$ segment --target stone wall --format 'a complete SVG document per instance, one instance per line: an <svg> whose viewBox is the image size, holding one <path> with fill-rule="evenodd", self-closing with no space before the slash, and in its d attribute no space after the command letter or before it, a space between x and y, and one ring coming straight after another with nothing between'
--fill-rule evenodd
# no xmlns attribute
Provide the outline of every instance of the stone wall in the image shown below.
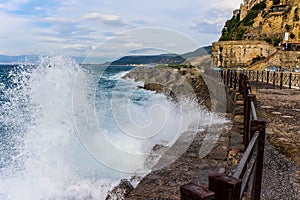
<svg viewBox="0 0 300 200"><path fill-rule="evenodd" d="M268 60L266 62L266 67L276 66L278 67L287 68L292 70L297 66L295 65L299 65L300 56L300 52L290 51L280 51L277 53Z"/></svg>
<svg viewBox="0 0 300 200"><path fill-rule="evenodd" d="M272 54L276 51L275 47L263 41L253 41L248 40L244 41L225 41L217 42L213 43L212 48L212 56L213 62L216 67L231 68L242 67L251 65L253 59L259 56L263 57L267 57Z"/></svg>
<svg viewBox="0 0 300 200"><path fill-rule="evenodd" d="M296 66L300 67L300 52L292 51L283 51L279 50L273 55L266 59L261 62L256 63L249 68L251 70L262 70L266 68L275 66L280 68L280 67L284 69L284 68L288 69L292 71L294 70Z"/></svg>

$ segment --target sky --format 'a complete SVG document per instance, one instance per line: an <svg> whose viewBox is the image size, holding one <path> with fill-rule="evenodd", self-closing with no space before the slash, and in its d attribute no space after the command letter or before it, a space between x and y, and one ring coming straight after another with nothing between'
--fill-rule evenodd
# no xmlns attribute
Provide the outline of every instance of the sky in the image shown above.
<svg viewBox="0 0 300 200"><path fill-rule="evenodd" d="M1 22L0 31L0 54L11 55L22 55L46 53L52 53L70 56L87 56L100 44L125 32L133 30L151 27L166 29L170 31L174 31L186 36L197 42L201 46L210 45L213 41L217 41L219 37L225 21L232 17L232 11L240 6L241 0L150 0L40 0L0 0L0 18ZM131 41L121 41L120 45L132 46L132 48L141 48L143 44L137 44Z"/></svg>

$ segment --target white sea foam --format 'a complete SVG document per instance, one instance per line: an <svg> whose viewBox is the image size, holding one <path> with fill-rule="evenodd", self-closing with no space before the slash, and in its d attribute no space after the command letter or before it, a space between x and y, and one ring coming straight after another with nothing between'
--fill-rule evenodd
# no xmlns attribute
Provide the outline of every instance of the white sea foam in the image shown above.
<svg viewBox="0 0 300 200"><path fill-rule="evenodd" d="M6 129L9 138L6 142L5 148L1 150L5 152L5 159L1 158L3 166L0 170L0 199L23 200L48 199L104 199L108 190L120 179L138 173L144 173L148 171L145 167L146 158L155 144L162 143L167 146L171 146L176 140L180 134L193 126L193 131L197 131L204 124L222 123L226 120L216 115L200 109L194 101L185 99L178 104L171 103L164 95L142 90L136 90L137 84L130 80L121 80L124 71L109 78L120 81L113 88L110 95L105 95L98 89L94 90L103 71L92 73L84 70L69 58L58 56L40 57L39 65L30 69L22 69L16 70L10 74L15 86L9 88L2 87L8 100L1 108L1 122L11 129Z"/></svg>

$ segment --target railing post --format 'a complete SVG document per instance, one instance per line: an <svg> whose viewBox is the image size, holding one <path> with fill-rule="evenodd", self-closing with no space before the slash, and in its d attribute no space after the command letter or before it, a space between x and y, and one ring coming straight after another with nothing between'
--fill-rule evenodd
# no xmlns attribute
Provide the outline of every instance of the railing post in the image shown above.
<svg viewBox="0 0 300 200"><path fill-rule="evenodd" d="M214 196L214 192L211 191L203 187L201 187L193 183L189 183L180 187L181 199L182 200L215 200Z"/></svg>
<svg viewBox="0 0 300 200"><path fill-rule="evenodd" d="M230 70L228 68L227 72L226 85L227 86L229 86L230 78Z"/></svg>
<svg viewBox="0 0 300 200"><path fill-rule="evenodd" d="M234 87L233 86L233 70L230 70L230 88Z"/></svg>
<svg viewBox="0 0 300 200"><path fill-rule="evenodd" d="M281 71L280 76L280 89L284 88L283 87L283 73Z"/></svg>
<svg viewBox="0 0 300 200"><path fill-rule="evenodd" d="M259 71L257 71L256 76L256 80L258 83L259 79Z"/></svg>
<svg viewBox="0 0 300 200"><path fill-rule="evenodd" d="M217 175L213 175L209 176L209 190L213 191L215 194L215 199L218 200L240 200L241 186L242 181L239 179L233 177L229 177L225 175L221 174L215 174Z"/></svg>
<svg viewBox="0 0 300 200"><path fill-rule="evenodd" d="M292 73L290 73L289 76L289 89L291 89L292 83Z"/></svg>
<svg viewBox="0 0 300 200"><path fill-rule="evenodd" d="M264 71L262 71L261 76L262 76L261 81L263 84L264 80Z"/></svg>
<svg viewBox="0 0 300 200"><path fill-rule="evenodd" d="M265 141L266 125L266 121L262 120L252 120L250 123L250 129L251 135L255 135L253 134L257 131L259 131L258 146L257 159L255 177L255 182L252 188L252 191L251 200L260 200L261 186L262 179L263 163L264 151Z"/></svg>
<svg viewBox="0 0 300 200"><path fill-rule="evenodd" d="M243 79L244 77L242 73L239 74L238 85L238 90L242 95L242 93L243 89L242 91L243 85Z"/></svg>
<svg viewBox="0 0 300 200"><path fill-rule="evenodd" d="M235 69L234 74L234 90L238 89L237 88L237 72Z"/></svg>
<svg viewBox="0 0 300 200"><path fill-rule="evenodd" d="M245 105L245 107L244 112L245 110L244 119L244 135L243 140L245 146L245 150L247 149L250 139L251 141L252 136L250 135L250 131L251 109L251 101L255 101L256 97L256 96L252 94L248 94L245 100L246 101L244 105Z"/></svg>
<svg viewBox="0 0 300 200"><path fill-rule="evenodd" d="M269 83L269 71L267 71L267 86Z"/></svg>
<svg viewBox="0 0 300 200"><path fill-rule="evenodd" d="M273 86L275 86L276 80L276 72L273 72Z"/></svg>

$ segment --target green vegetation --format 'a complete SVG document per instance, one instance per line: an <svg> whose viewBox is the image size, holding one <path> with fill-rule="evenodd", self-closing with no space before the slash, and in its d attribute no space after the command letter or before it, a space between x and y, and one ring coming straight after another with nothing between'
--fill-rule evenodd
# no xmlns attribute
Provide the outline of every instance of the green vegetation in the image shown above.
<svg viewBox="0 0 300 200"><path fill-rule="evenodd" d="M257 16L259 12L264 10L266 7L266 0L263 1L253 6L252 8L243 20L242 23L243 25L248 26L252 26L254 22L254 20Z"/></svg>
<svg viewBox="0 0 300 200"><path fill-rule="evenodd" d="M280 0L273 0L273 5L276 5L280 4Z"/></svg>
<svg viewBox="0 0 300 200"><path fill-rule="evenodd" d="M273 44L273 42L272 38L268 38L270 37L264 39L267 43L272 44Z"/></svg>
<svg viewBox="0 0 300 200"><path fill-rule="evenodd" d="M299 21L298 9L297 7L294 11L294 19L292 20L296 21Z"/></svg>
<svg viewBox="0 0 300 200"><path fill-rule="evenodd" d="M250 64L253 64L260 61L264 60L266 57L264 56L259 56L258 54L258 56L252 59L252 63Z"/></svg>
<svg viewBox="0 0 300 200"><path fill-rule="evenodd" d="M236 16L238 17L232 17L232 19L228 20L226 23L224 28L222 32L222 35L220 39L221 41L232 40L234 37L235 32L237 31L240 25L240 15Z"/></svg>
<svg viewBox="0 0 300 200"><path fill-rule="evenodd" d="M279 37L274 37L270 38L272 37L268 37L264 39L266 42L272 45L277 46L279 45L279 42L280 44L283 38Z"/></svg>
<svg viewBox="0 0 300 200"><path fill-rule="evenodd" d="M294 39L296 37L294 33L291 33L290 36L291 39Z"/></svg>
<svg viewBox="0 0 300 200"><path fill-rule="evenodd" d="M290 25L286 24L285 27L286 31L288 31L293 27Z"/></svg>
<svg viewBox="0 0 300 200"><path fill-rule="evenodd" d="M239 15L236 17L234 17L226 22L225 26L222 32L222 37L221 35L220 41L233 40L242 40L245 38L245 34L247 29L247 27L252 26L254 22L254 20L258 15L259 12L263 11L266 7L266 0L263 1L253 6L249 12L241 22L240 19L240 15Z"/></svg>
<svg viewBox="0 0 300 200"><path fill-rule="evenodd" d="M196 68L190 64L182 64L180 65L170 65L168 66L174 69L188 68Z"/></svg>
<svg viewBox="0 0 300 200"><path fill-rule="evenodd" d="M154 67L159 68L169 68L178 69L178 70L182 68L194 68L196 67L192 65L188 63L188 64L173 65L165 64L159 64Z"/></svg>

